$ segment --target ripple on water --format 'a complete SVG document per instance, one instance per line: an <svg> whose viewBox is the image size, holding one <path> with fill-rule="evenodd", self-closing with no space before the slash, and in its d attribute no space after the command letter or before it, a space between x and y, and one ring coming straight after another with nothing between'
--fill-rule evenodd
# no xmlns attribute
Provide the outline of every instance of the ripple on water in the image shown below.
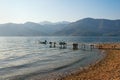
<svg viewBox="0 0 120 80"><path fill-rule="evenodd" d="M49 48L49 45L45 45L37 44L32 40L36 40L30 38L30 40L29 40L25 38L24 37L21 41L21 38L15 38L13 39L8 41L0 40L1 43L0 48L0 80L8 78L12 78L10 79L13 80L14 77L15 79L15 80L19 78L23 80L26 79L31 80L29 79L33 79L30 77L35 77L36 79L35 75L41 77L43 77L43 73L45 77L45 73L47 76L48 77L47 73L51 73L55 72L61 74L70 70L75 69L80 66L82 66L89 63L94 61L98 59L99 55L100 54L95 54L99 52L97 51L85 51L79 50L73 51L69 45L67 49L59 49L59 45L57 48Z"/></svg>

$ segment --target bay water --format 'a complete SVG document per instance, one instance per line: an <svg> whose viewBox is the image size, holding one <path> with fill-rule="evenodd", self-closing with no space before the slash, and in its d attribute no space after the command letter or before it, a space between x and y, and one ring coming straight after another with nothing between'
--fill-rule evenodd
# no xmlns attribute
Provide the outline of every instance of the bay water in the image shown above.
<svg viewBox="0 0 120 80"><path fill-rule="evenodd" d="M89 37L71 36L68 37L64 36L44 36L42 37L0 37L0 80L40 80L48 79L49 74L56 72L54 73L58 73L53 75L58 77L58 74L63 74L72 70L76 69L80 67L84 67L88 65L89 64L93 63L98 60L102 58L103 56L99 50L95 49L91 51L89 48L86 50L80 50L82 49L77 50L73 50L72 48L72 44L74 43L85 44L109 42L119 42L120 40L120 38L118 37ZM59 41L60 43L61 41L65 41L67 44L67 48L63 49L60 49ZM57 43L55 48L50 48L50 46L49 42L51 42L51 41ZM45 46L45 44L40 44L41 40L43 42L46 40L48 42ZM49 80L50 79L52 80L52 76Z"/></svg>

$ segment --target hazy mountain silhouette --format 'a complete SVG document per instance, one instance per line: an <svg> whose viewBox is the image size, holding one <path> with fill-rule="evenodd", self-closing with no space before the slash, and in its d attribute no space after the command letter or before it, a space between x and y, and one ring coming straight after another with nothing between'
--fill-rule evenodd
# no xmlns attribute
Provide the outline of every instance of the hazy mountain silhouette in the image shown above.
<svg viewBox="0 0 120 80"><path fill-rule="evenodd" d="M46 28L47 28L49 33L47 33L52 35L56 32L64 29L70 22L65 21L53 23L48 21L44 21L44 22L39 23Z"/></svg>
<svg viewBox="0 0 120 80"><path fill-rule="evenodd" d="M72 35L87 36L120 36L120 20L115 20L101 19L86 18L84 19L82 19L72 23L68 24L64 29L60 31L55 33L55 34L62 35Z"/></svg>
<svg viewBox="0 0 120 80"><path fill-rule="evenodd" d="M0 25L0 36L31 36L44 35L48 35L41 30L41 29L45 28L44 27L35 23L29 22L28 22L24 24L15 24L11 23L3 24Z"/></svg>
<svg viewBox="0 0 120 80"><path fill-rule="evenodd" d="M64 21L62 22L52 23L47 21L47 22L36 23L32 22L27 22L23 24L18 24L10 23L4 24L0 24L0 36L53 36L57 35L62 36L72 36L70 35L79 36L120 36L120 20L115 20L101 19L85 18L80 20L79 20L75 22L70 22L72 23Z"/></svg>
<svg viewBox="0 0 120 80"><path fill-rule="evenodd" d="M27 22L23 24L8 23L4 24L0 24L0 36L47 36L53 34L55 32L63 29L65 25L68 25L65 23L61 23L57 24L59 23L49 24L44 24L44 25L37 23L31 22Z"/></svg>

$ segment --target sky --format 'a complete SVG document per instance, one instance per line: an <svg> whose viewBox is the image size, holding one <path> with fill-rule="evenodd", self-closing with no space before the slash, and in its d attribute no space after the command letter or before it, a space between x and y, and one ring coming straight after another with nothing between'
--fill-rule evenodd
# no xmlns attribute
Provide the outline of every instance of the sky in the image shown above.
<svg viewBox="0 0 120 80"><path fill-rule="evenodd" d="M120 19L120 0L0 0L0 23L10 23L8 22L17 23L23 23L29 21L35 22L48 21L54 22L63 21L68 21L73 22L80 19L89 17L94 18L98 18L115 19Z"/></svg>

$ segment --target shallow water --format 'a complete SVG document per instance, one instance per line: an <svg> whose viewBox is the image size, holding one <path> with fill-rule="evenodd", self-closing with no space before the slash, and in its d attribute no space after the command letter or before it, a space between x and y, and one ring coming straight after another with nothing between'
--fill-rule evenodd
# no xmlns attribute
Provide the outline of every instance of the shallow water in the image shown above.
<svg viewBox="0 0 120 80"><path fill-rule="evenodd" d="M102 56L98 50L95 50L91 51L88 46L87 51L81 50L72 50L72 42L87 43L104 42L108 40L108 38L103 38L91 37L93 38L88 37L84 38L86 37L1 37L0 40L0 80L10 80L8 79L14 80L12 79L19 80L29 80L33 78L33 77L37 75L42 78L45 79L46 76L44 77L42 76L46 75L48 76L49 73L56 72L61 74L68 71L68 72L73 69L75 69L79 67L83 67L89 64L94 62L102 57ZM49 44L45 45L43 44L39 44L39 41L45 41L43 40L52 41L56 41L57 43L56 48L52 48L48 47L50 46ZM58 42L63 40L66 41L68 44L66 49L60 49L59 46ZM109 38L109 42L114 42L119 41L119 38L115 39L113 38ZM97 40L98 39L100 40Z"/></svg>

